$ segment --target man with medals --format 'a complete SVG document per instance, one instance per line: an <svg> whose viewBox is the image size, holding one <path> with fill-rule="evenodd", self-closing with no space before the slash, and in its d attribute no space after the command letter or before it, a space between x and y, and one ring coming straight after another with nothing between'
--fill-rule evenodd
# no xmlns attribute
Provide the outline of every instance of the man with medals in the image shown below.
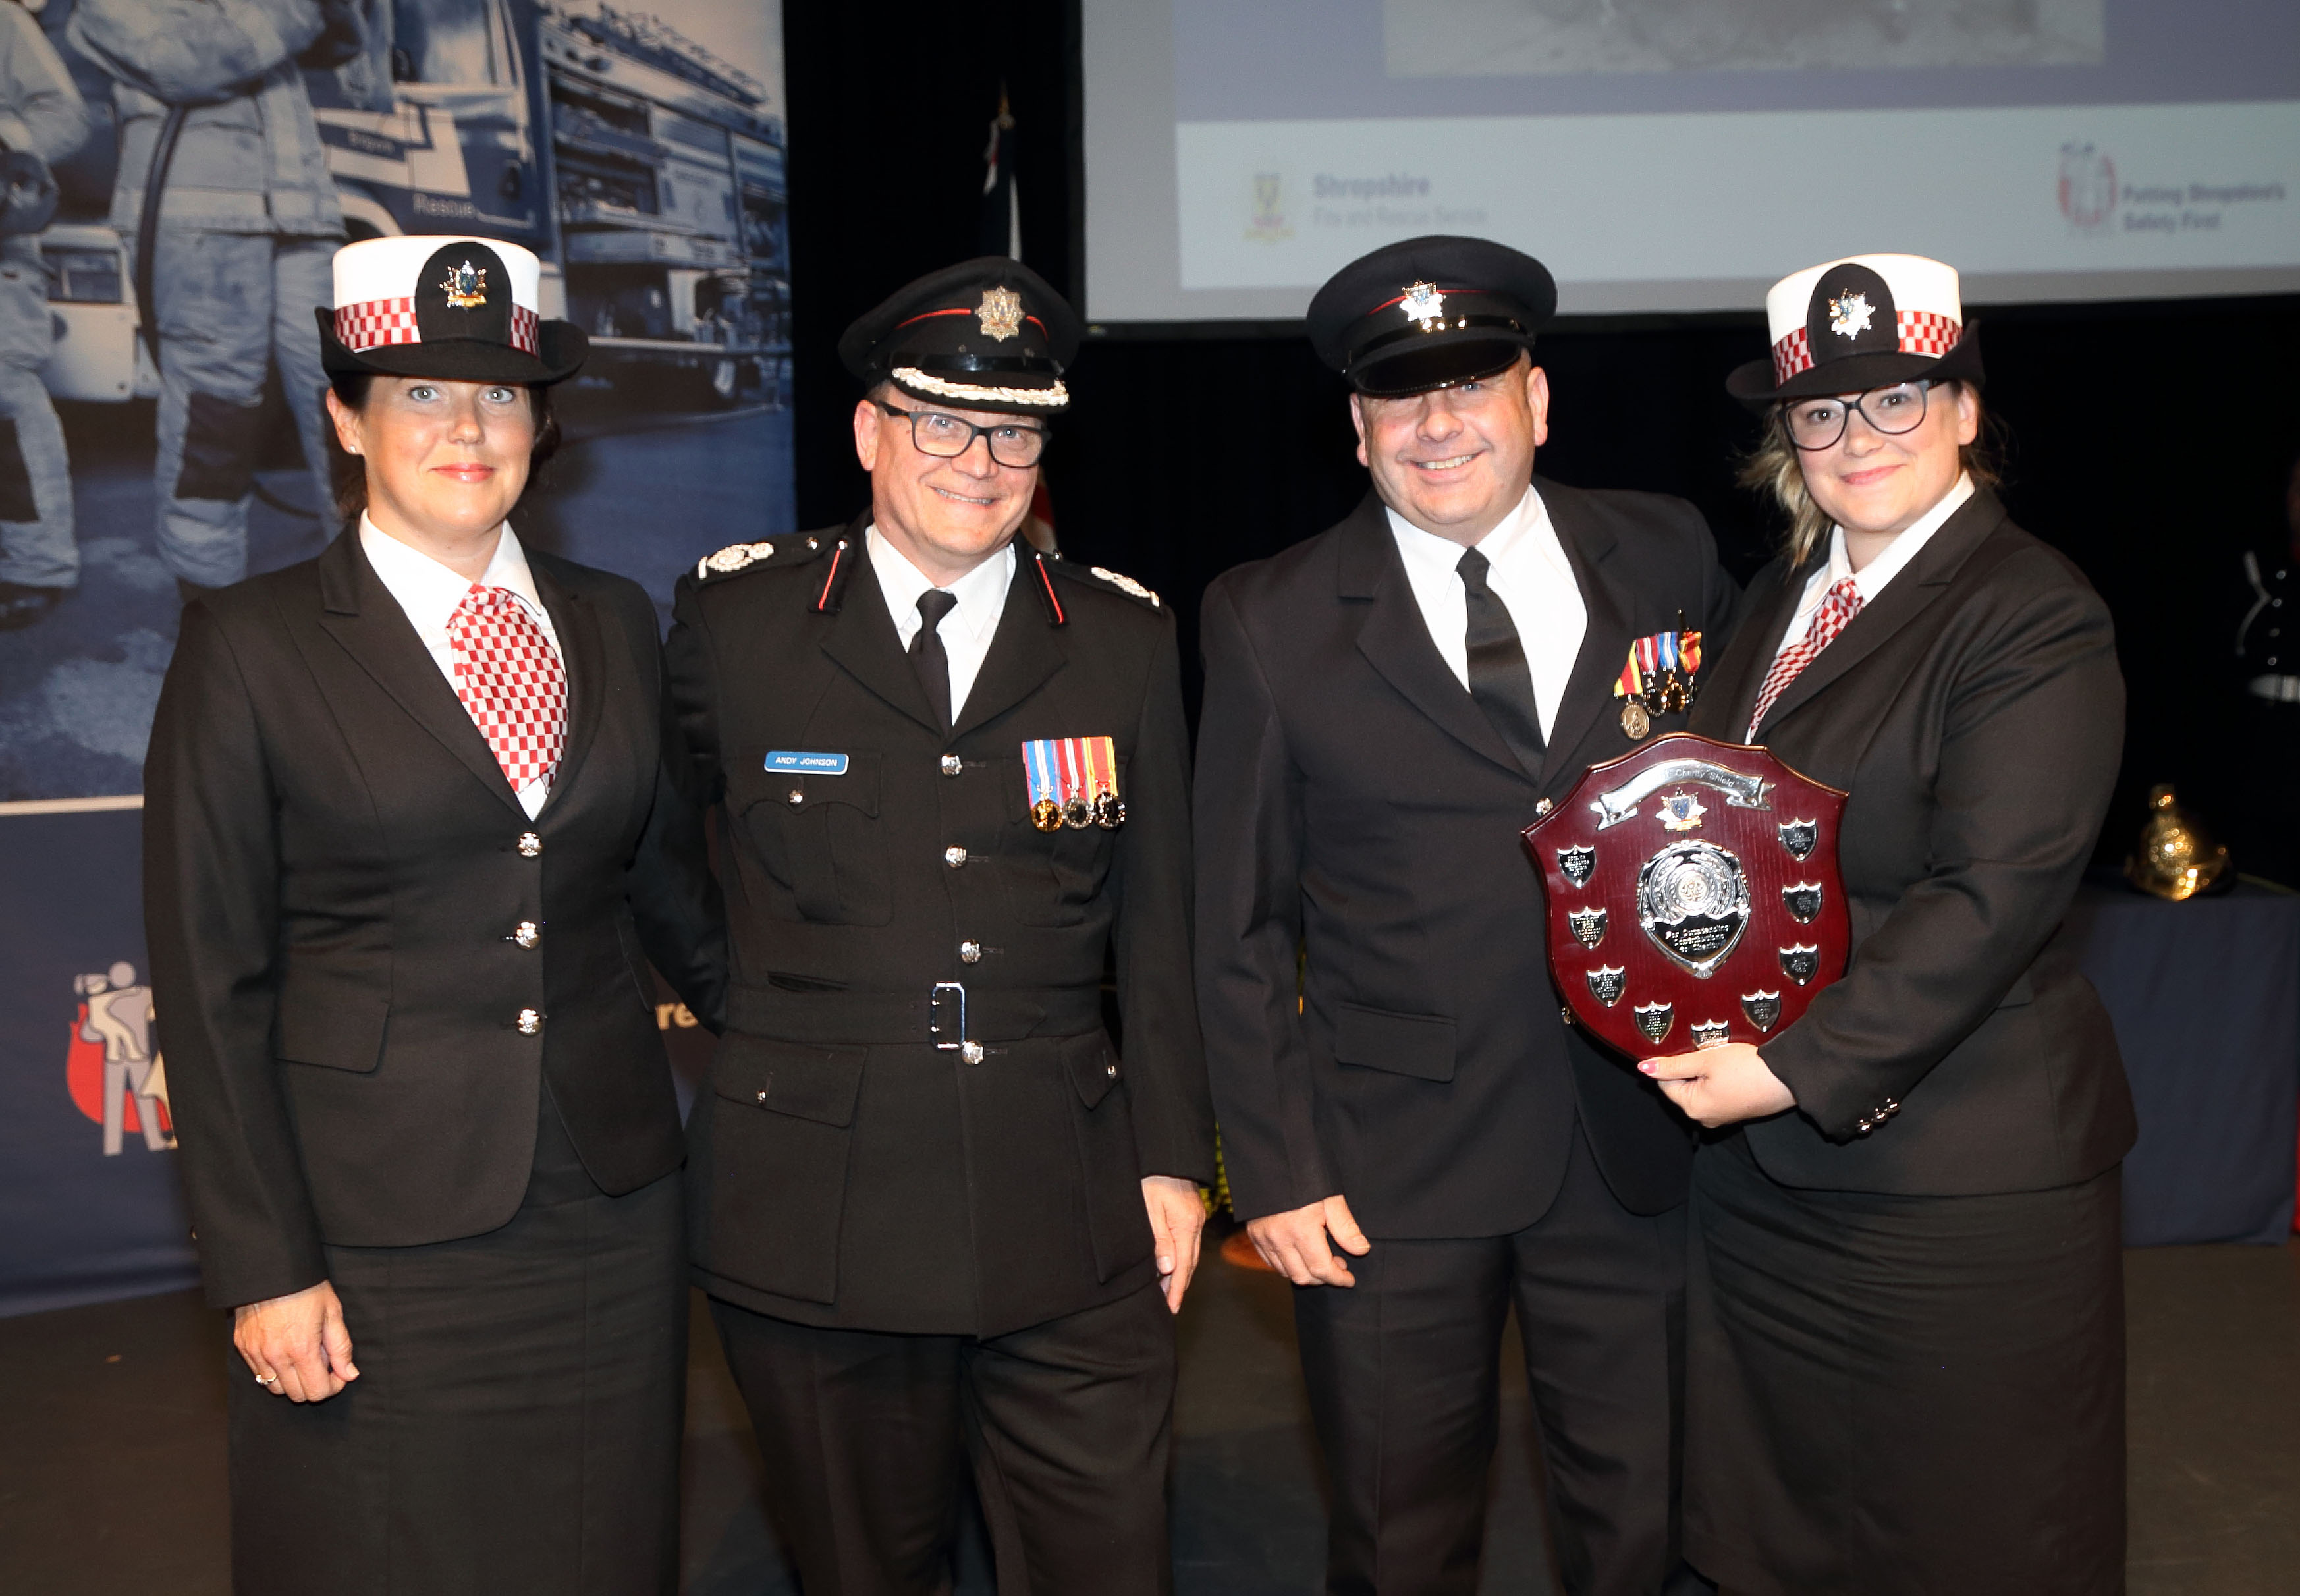
<svg viewBox="0 0 2300 1596"><path fill-rule="evenodd" d="M667 653L697 798L719 805L731 949L728 1026L690 1123L691 1256L762 1444L769 1511L804 1589L902 1595L945 1590L964 1467L973 1470L1003 1588L1151 1593L1170 1588L1165 1490L1178 1311L1195 1266L1214 1140L1189 970L1188 750L1173 615L1146 587L1017 543L1081 327L1071 307L1018 262L986 256L912 282L846 330L840 355L865 388L853 425L872 501L848 526L720 549L681 581ZM1105 1031L1104 971L1113 970L1120 1033Z"/></svg>
<svg viewBox="0 0 2300 1596"><path fill-rule="evenodd" d="M1384 247L1342 269L1312 299L1312 343L1345 380L1373 493L1342 523L1287 552L1223 574L1204 598L1205 689L1197 779L1199 996L1233 1201L1261 1255L1291 1281L1304 1373L1333 1487L1328 1589L1474 1592L1498 1394L1498 1338L1513 1305L1523 1333L1566 1592L1646 1593L1691 1587L1676 1555L1677 1356L1690 1127L1654 1089L1561 1020L1546 965L1543 892L1518 832L1568 794L1584 770L1681 725L1706 639L1720 640L1736 594L1692 506L1647 494L1580 491L1531 475L1552 394L1529 351L1556 302L1550 273L1519 252L1479 239L1429 237Z"/></svg>

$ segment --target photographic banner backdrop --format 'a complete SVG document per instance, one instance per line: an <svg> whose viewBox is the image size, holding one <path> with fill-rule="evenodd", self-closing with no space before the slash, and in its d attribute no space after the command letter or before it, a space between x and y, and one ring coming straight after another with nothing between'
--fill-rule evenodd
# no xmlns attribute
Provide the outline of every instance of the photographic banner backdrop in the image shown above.
<svg viewBox="0 0 2300 1596"><path fill-rule="evenodd" d="M47 157L60 193L52 221L15 236L0 213L0 581L71 588L43 616L0 635L0 1316L192 1285L197 1277L168 1120L164 1016L153 1013L142 934L139 871L142 754L181 610L178 578L212 581L217 561L259 573L312 557L337 531L288 396L314 391L316 351L274 332L271 312L303 329L327 290L324 244L292 271L298 223L277 161L234 166L243 129L310 129L320 146L303 168L342 214L345 237L457 232L512 239L543 257L543 313L582 324L595 350L582 375L554 390L565 442L513 518L527 543L638 580L667 616L677 574L725 543L773 537L793 528L785 104L778 0L0 0L0 138ZM156 271L142 305L134 264L146 176L165 169L156 209L163 238L196 235L218 269ZM687 1096L702 1067L705 1037L666 991L658 1010ZM160 397L166 380L193 389L171 441ZM198 103L166 151L167 96Z"/></svg>

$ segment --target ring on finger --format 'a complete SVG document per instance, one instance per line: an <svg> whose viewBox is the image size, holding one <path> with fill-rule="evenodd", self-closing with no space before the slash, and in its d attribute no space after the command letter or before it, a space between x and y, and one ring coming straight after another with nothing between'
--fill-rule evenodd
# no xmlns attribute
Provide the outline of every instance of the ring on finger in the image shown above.
<svg viewBox="0 0 2300 1596"><path fill-rule="evenodd" d="M268 1387L278 1383L279 1377L275 1374L269 1375L259 1375L255 1376L258 1383Z"/></svg>

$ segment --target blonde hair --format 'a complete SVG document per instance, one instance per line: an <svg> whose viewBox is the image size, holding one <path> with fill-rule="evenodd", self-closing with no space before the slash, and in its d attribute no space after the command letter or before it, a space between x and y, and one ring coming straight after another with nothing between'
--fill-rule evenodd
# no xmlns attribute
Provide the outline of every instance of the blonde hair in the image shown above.
<svg viewBox="0 0 2300 1596"><path fill-rule="evenodd" d="M1740 486L1770 497L1788 517L1779 547L1792 567L1804 564L1827 537L1834 523L1812 497L1804 480L1799 451L1790 439L1785 418L1786 404L1776 404L1768 411L1761 440L1742 462L1737 479ZM1941 386L1961 388L1971 396L1981 419L1974 442L1960 446L1961 464L1978 487L1995 489L2002 482L1997 425L1973 386L1957 381Z"/></svg>

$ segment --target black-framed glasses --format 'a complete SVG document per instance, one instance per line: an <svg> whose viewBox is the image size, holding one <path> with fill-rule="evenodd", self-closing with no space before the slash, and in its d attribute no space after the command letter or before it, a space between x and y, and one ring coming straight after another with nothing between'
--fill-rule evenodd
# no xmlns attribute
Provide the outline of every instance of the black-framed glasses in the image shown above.
<svg viewBox="0 0 2300 1596"><path fill-rule="evenodd" d="M1871 429L1884 435L1901 435L1914 430L1925 418L1929 381L1917 380L1863 392L1849 403L1832 396L1790 400L1783 405L1783 420L1792 444L1800 450L1817 451L1832 447L1845 434L1852 414L1858 411Z"/></svg>
<svg viewBox="0 0 2300 1596"><path fill-rule="evenodd" d="M889 415L910 421L914 443L919 451L936 457L955 458L968 452L977 436L986 439L991 460L1001 465L1020 469L1036 465L1043 455L1048 435L1045 429L1015 423L1001 423L985 428L940 412L904 410L882 400L876 403Z"/></svg>

